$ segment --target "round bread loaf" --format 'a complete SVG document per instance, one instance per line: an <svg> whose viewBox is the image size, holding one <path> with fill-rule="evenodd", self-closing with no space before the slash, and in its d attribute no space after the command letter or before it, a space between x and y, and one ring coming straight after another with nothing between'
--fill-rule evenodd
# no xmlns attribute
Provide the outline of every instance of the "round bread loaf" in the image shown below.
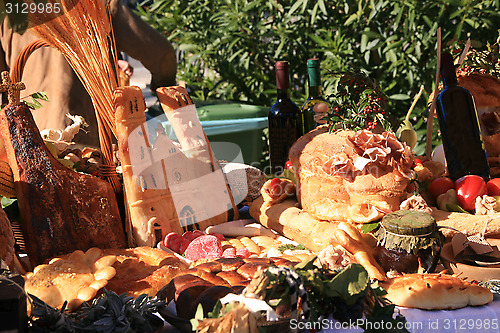
<svg viewBox="0 0 500 333"><path fill-rule="evenodd" d="M465 75L461 75L457 77L458 84L463 87L470 91L473 96L476 107L483 107L500 106L500 80L497 78L488 74L483 74L475 72L472 72Z"/></svg>
<svg viewBox="0 0 500 333"><path fill-rule="evenodd" d="M376 134L366 130L356 132L350 131L337 131L329 134L328 126L322 126L301 137L291 148L289 157L297 176L297 195L302 208L320 220L337 221L348 221L358 223L366 223L377 219L388 213L399 209L399 205L407 196L406 190L413 176L410 168L413 161L413 155L410 148L399 141L394 134L387 132Z"/></svg>
<svg viewBox="0 0 500 333"><path fill-rule="evenodd" d="M458 84L470 91L473 96L483 137L484 146L487 153L491 174L494 178L500 176L500 86L500 80L497 78L488 74L484 74L473 72L465 75L458 76Z"/></svg>

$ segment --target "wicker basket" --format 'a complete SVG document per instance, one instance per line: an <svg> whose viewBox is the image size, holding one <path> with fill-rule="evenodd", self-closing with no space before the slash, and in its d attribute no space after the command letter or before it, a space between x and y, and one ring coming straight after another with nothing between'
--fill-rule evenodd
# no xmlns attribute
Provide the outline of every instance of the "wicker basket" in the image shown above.
<svg viewBox="0 0 500 333"><path fill-rule="evenodd" d="M111 129L107 126L105 122L100 120L101 116L96 112L99 133L100 147L103 154L103 164L100 168L100 177L106 180L110 183L117 194L122 193L123 187L116 172L116 167L113 160L113 150L111 138ZM21 82L25 64L32 53L42 47L51 47L48 43L42 40L36 40L25 47L18 56L14 64L11 69L10 77L12 82ZM20 99L20 92L17 90L15 97L16 101Z"/></svg>

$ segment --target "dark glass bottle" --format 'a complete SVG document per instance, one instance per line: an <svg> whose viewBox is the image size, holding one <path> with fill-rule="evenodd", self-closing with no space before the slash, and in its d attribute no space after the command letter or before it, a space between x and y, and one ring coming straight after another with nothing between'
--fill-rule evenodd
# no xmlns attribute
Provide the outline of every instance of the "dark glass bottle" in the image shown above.
<svg viewBox="0 0 500 333"><path fill-rule="evenodd" d="M436 107L447 164L449 175L451 179L455 180L463 176L471 174L478 175L486 179L490 179L490 172L486 154L480 130L479 123L474 101L471 93L463 87L458 86L455 69L452 56L448 53L443 53L441 57L441 77L443 81L444 88L437 98L437 103Z"/></svg>
<svg viewBox="0 0 500 333"><path fill-rule="evenodd" d="M299 108L290 98L289 69L288 61L278 61L275 66L276 72L277 94L277 100L271 108L268 115L269 140L271 173L276 174L282 172L288 157L289 149L297 139L299 135Z"/></svg>
<svg viewBox="0 0 500 333"><path fill-rule="evenodd" d="M327 116L330 109L330 105L322 95L321 87L320 66L320 61L317 59L310 59L307 61L307 65L309 84L308 97L301 109L300 125L301 135L305 134L321 124L325 124L326 120L322 118Z"/></svg>

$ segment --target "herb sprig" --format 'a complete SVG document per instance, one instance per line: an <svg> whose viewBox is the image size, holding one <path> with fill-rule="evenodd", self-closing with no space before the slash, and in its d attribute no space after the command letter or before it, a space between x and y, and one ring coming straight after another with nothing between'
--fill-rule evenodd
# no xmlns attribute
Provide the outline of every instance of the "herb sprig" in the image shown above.
<svg viewBox="0 0 500 333"><path fill-rule="evenodd" d="M65 312L65 305L59 310L51 307L35 296L31 295L33 302L32 315L30 319L31 328L32 332L69 332L73 333L88 332L134 332L153 333L163 325L163 320L153 314L161 307L165 306L165 301L143 294L135 298L125 295L127 294L118 295L114 292L105 290L99 298L94 299L91 304L85 303L79 311L72 313Z"/></svg>
<svg viewBox="0 0 500 333"><path fill-rule="evenodd" d="M331 131L339 126L343 129L359 130L363 129L374 130L379 123L386 130L390 128L390 124L384 117L388 103L388 99L376 82L370 79L367 75L360 71L354 71L328 74L337 78L338 82L336 92L327 96L332 106L332 112L328 120L331 125Z"/></svg>

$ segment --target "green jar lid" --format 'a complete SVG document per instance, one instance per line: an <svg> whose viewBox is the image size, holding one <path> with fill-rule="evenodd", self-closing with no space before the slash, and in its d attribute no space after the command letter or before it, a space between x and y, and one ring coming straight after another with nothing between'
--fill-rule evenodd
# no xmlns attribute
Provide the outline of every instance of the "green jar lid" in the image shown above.
<svg viewBox="0 0 500 333"><path fill-rule="evenodd" d="M437 225L434 217L427 213L418 211L400 210L388 214L383 217L381 221L381 224L387 232L399 235L416 236L420 236L432 233L436 230Z"/></svg>

